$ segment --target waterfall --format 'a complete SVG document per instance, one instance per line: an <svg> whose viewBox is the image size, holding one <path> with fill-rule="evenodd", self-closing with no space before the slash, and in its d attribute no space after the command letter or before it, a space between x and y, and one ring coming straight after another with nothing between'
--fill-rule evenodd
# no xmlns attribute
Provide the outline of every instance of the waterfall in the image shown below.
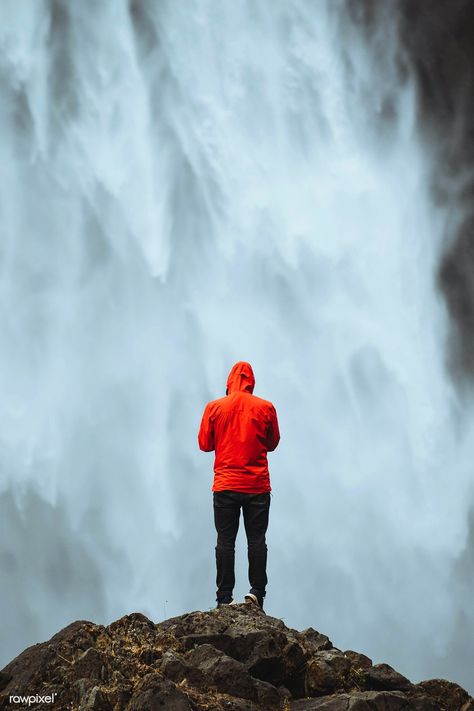
<svg viewBox="0 0 474 711"><path fill-rule="evenodd" d="M296 0L240 0L231 3L122 0L82 3L60 0L27 3L5 0L0 7L0 213L2 217L0 248L0 551L2 628L0 654L3 662L78 617L104 623L138 609L155 620L214 605L214 538L211 498L212 456L198 452L196 436L205 402L223 395L228 371L236 360L251 361L256 377L255 393L276 403L283 438L269 459L273 494L269 532L268 611L294 627L312 626L329 635L338 647L362 650L376 661L387 661L413 679L443 675L473 688L467 661L457 643L461 628L472 639L474 623L462 574L474 494L470 470L474 448L472 411L458 397L446 367L449 318L436 278L444 247L448 212L429 192L434 159L417 123L417 89L390 2L373 7L355 2ZM245 543L240 532L237 596L246 593Z"/></svg>

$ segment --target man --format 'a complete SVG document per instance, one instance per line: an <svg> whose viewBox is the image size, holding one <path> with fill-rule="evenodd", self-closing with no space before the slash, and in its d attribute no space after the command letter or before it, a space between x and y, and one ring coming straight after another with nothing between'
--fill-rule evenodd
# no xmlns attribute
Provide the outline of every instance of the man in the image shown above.
<svg viewBox="0 0 474 711"><path fill-rule="evenodd" d="M265 536L268 524L271 491L267 458L267 452L276 449L280 436L276 411L272 403L253 395L255 380L251 365L241 361L233 365L227 380L226 396L208 403L204 411L198 437L200 449L204 451L215 451L213 494L214 517L217 534L216 558L217 574L217 607L233 603L235 544L241 508L247 537L250 591L244 601L263 607L267 581L266 569L267 551Z"/></svg>

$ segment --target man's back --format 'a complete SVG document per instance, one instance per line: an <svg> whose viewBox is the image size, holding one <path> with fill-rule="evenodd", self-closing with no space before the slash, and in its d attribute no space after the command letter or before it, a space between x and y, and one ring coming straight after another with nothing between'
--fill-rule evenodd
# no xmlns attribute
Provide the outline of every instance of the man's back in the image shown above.
<svg viewBox="0 0 474 711"><path fill-rule="evenodd" d="M267 559L266 532L268 526L271 490L266 453L275 449L278 444L280 437L276 412L272 403L253 395L255 380L250 363L239 361L232 368L228 377L226 395L207 404L202 418L198 439L200 448L205 451L215 450L213 497L214 518L217 534L216 557L217 607L232 603L235 580L235 542L239 526L240 510L242 509L248 546L250 592L245 596L245 601L257 605L262 609L267 585L266 565Z"/></svg>
<svg viewBox="0 0 474 711"><path fill-rule="evenodd" d="M263 493L271 490L268 470L267 451L274 451L280 439L276 412L272 403L252 394L255 382L251 366L244 362L238 362L233 366L227 381L227 396L208 403L205 409L199 434L199 445L202 450L209 451L216 450L213 491L230 490L251 493Z"/></svg>

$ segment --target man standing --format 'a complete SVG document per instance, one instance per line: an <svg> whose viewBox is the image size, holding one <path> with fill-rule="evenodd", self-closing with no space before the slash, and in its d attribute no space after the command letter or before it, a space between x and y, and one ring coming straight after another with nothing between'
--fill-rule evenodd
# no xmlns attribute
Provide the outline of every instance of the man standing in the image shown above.
<svg viewBox="0 0 474 711"><path fill-rule="evenodd" d="M227 380L226 396L208 403L204 411L198 437L200 449L204 451L215 451L213 493L214 517L217 534L216 558L217 574L217 607L231 603L235 579L234 567L235 553L235 541L239 525L240 511L242 507L245 530L247 535L250 591L244 601L256 604L262 609L266 591L267 577L266 573L267 551L265 536L268 524L271 491L267 458L267 452L276 449L280 436L276 411L272 403L253 395L255 380L251 365L241 361L233 365Z"/></svg>

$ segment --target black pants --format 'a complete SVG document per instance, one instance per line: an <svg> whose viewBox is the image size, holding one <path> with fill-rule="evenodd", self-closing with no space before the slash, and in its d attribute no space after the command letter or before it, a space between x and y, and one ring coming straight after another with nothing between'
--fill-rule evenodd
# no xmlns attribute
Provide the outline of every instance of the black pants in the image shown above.
<svg viewBox="0 0 474 711"><path fill-rule="evenodd" d="M270 501L270 493L253 494L231 491L214 492L214 517L217 534L216 559L217 573L216 581L217 587L217 600L221 601L231 598L235 582L234 562L235 558L235 542L239 526L240 511L242 507L244 523L248 545L248 553L250 592L264 598L267 581L266 569L267 557L267 549L265 537L268 525Z"/></svg>

